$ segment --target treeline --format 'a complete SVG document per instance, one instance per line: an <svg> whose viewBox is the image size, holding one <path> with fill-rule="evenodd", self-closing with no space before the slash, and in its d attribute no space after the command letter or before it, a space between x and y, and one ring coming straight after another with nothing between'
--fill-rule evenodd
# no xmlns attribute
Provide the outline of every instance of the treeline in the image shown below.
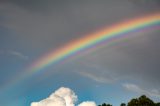
<svg viewBox="0 0 160 106"><path fill-rule="evenodd" d="M120 106L160 106L160 102L158 103L156 103L152 100L144 95L140 96L139 98L135 98L131 99L128 103L121 103ZM100 106L113 106L110 104L104 103L101 105L97 105Z"/></svg>

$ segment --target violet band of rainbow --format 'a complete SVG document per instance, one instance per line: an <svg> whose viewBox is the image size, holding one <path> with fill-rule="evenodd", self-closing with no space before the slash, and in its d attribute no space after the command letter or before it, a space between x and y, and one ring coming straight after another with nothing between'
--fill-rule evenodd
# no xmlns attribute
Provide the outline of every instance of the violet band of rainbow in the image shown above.
<svg viewBox="0 0 160 106"><path fill-rule="evenodd" d="M101 42L108 41L110 39L112 39L112 42L114 42L114 38L116 39L118 35L123 41L123 37L129 37L130 35L130 33L134 33L135 31L144 29L149 27L160 26L160 13L155 13L157 14L151 14L147 16L138 17L134 19L129 20L112 25L108 27L104 28L100 30L87 35L86 36L69 43L62 47L47 53L39 59L33 63L29 70L33 72L37 72L46 67L48 67L48 66L63 60L64 58L68 58L72 55L77 53L78 52L86 49L92 46L96 46L97 44ZM122 36L126 34L127 32L128 36ZM107 44L107 42L106 42L106 46Z"/></svg>

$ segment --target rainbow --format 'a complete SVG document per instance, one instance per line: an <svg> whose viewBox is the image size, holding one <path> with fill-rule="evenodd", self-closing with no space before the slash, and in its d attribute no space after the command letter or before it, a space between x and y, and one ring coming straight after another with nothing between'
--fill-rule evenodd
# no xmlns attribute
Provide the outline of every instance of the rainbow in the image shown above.
<svg viewBox="0 0 160 106"><path fill-rule="evenodd" d="M12 83L18 83L18 81L26 78L40 72L45 68L51 65L59 62L67 58L80 52L81 51L95 46L102 42L105 42L106 46L108 41L114 42L118 39L122 40L127 37L130 37L131 33L132 33L146 29L154 28L158 26L158 30L160 27L160 13L153 13L155 14L151 14L139 17L133 18L135 19L126 20L123 22L118 23L94 32L84 36L85 37L83 37L72 42L70 42L64 46L61 47L46 54L39 59L32 63L30 67L26 69L26 72L22 73L24 74L19 76L22 76L18 78L17 77L15 81L14 79Z"/></svg>
<svg viewBox="0 0 160 106"><path fill-rule="evenodd" d="M100 30L87 35L86 36L69 43L62 47L52 51L43 56L39 59L31 66L29 70L33 73L39 72L39 71L52 64L56 63L77 53L79 53L78 52L96 45L100 43L101 42L112 40L114 43L114 39L119 38L123 38L124 35L131 33L133 33L138 30L142 30L146 28L149 28L155 26L160 25L160 15L159 13L155 13L147 16L138 17L134 19L129 20L112 25L109 27L104 28Z"/></svg>

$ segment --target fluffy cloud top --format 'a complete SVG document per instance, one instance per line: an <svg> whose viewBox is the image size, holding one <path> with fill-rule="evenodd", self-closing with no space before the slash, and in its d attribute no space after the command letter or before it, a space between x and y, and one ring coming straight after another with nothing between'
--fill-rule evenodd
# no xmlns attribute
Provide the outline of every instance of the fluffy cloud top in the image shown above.
<svg viewBox="0 0 160 106"><path fill-rule="evenodd" d="M77 101L77 97L74 92L70 89L68 88L62 87L60 88L53 93L47 98L38 102L33 102L32 101L31 106L75 106L75 102ZM96 106L95 102L91 102L87 101L88 102L84 102L78 105L79 106Z"/></svg>

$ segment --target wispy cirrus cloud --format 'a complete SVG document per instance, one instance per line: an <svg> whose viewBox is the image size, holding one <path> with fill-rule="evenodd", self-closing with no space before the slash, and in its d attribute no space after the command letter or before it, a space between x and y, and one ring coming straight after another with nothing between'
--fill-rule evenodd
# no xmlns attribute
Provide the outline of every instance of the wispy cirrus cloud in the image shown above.
<svg viewBox="0 0 160 106"><path fill-rule="evenodd" d="M122 85L124 88L130 91L135 92L139 94L145 94L152 97L160 98L160 91L156 89L154 89L148 90L141 87L135 84L130 83L126 83Z"/></svg>
<svg viewBox="0 0 160 106"><path fill-rule="evenodd" d="M27 60L29 59L29 56L25 55L22 53L18 51L10 50L0 50L0 55L8 56L12 56L20 59Z"/></svg>
<svg viewBox="0 0 160 106"><path fill-rule="evenodd" d="M90 79L100 83L111 83L115 81L117 79L112 78L114 77L108 76L104 76L93 73L89 72L76 72L82 76Z"/></svg>
<svg viewBox="0 0 160 106"><path fill-rule="evenodd" d="M27 60L29 59L29 57L20 52L16 51L9 51L9 54L17 57L22 59Z"/></svg>

